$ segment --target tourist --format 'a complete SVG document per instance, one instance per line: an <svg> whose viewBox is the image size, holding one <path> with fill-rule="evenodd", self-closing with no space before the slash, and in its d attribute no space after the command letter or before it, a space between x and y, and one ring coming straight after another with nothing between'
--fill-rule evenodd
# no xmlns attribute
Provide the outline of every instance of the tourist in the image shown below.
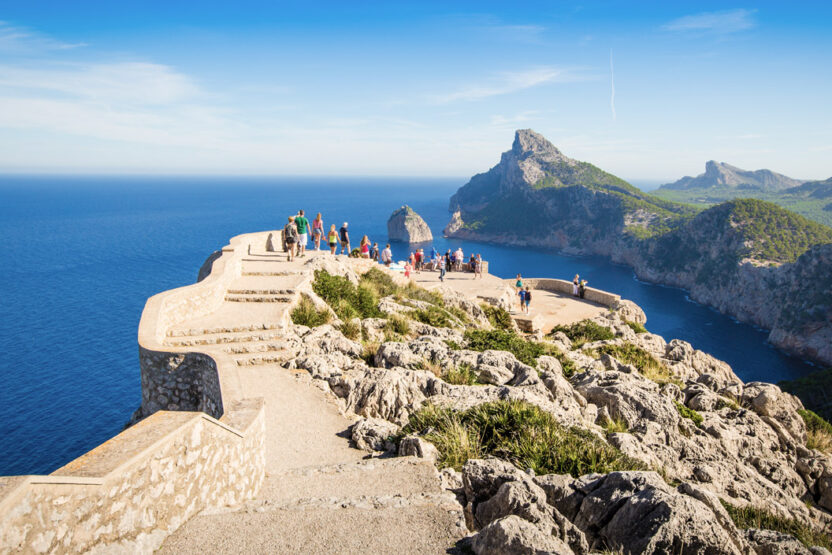
<svg viewBox="0 0 832 555"><path fill-rule="evenodd" d="M585 296L587 280L581 280L579 284L579 295L582 300Z"/></svg>
<svg viewBox="0 0 832 555"><path fill-rule="evenodd" d="M520 273L518 273L516 277L516 281L515 286L518 296L523 289L523 283L522 278ZM522 311L522 296L521 299L521 309Z"/></svg>
<svg viewBox="0 0 832 555"><path fill-rule="evenodd" d="M369 259L370 257L369 250L370 246L369 244L370 242L367 235L364 235L360 242L360 257Z"/></svg>
<svg viewBox="0 0 832 555"><path fill-rule="evenodd" d="M462 271L462 266L464 259L464 254L462 249L460 245L457 250L455 254L456 254L455 259L455 267L456 271Z"/></svg>
<svg viewBox="0 0 832 555"><path fill-rule="evenodd" d="M413 267L411 262L410 259L405 263L404 270L404 276L409 279L411 275L411 271Z"/></svg>
<svg viewBox="0 0 832 555"><path fill-rule="evenodd" d="M386 244L385 249L381 253L381 260L384 265L388 267L392 264L392 252L390 246L390 244Z"/></svg>
<svg viewBox="0 0 832 555"><path fill-rule="evenodd" d="M439 273L439 278L441 282L444 282L444 278L446 274L446 257L443 255L440 260L439 268L440 274Z"/></svg>
<svg viewBox="0 0 832 555"><path fill-rule="evenodd" d="M335 224L331 224L330 230L328 234L328 241L330 249L331 254L335 256L338 244L338 235Z"/></svg>
<svg viewBox="0 0 832 555"><path fill-rule="evenodd" d="M285 242L287 247L288 257L288 261L293 261L295 256L295 246L298 240L298 236L297 227L295 221L295 217L289 215L288 222L284 227L283 232Z"/></svg>
<svg viewBox="0 0 832 555"><path fill-rule="evenodd" d="M371 259L377 262L379 261L379 250L378 243L374 241L371 251L370 255Z"/></svg>
<svg viewBox="0 0 832 555"><path fill-rule="evenodd" d="M431 261L436 261L438 257L438 252L435 247L436 246L432 246L431 250L431 254L430 257Z"/></svg>
<svg viewBox="0 0 832 555"><path fill-rule="evenodd" d="M576 274L573 279L573 296L578 296L579 294L579 289L580 279L578 274Z"/></svg>
<svg viewBox="0 0 832 555"><path fill-rule="evenodd" d="M479 278L482 279L483 263L482 259L481 254L477 254L475 262L476 265L475 270L475 278Z"/></svg>
<svg viewBox="0 0 832 555"><path fill-rule="evenodd" d="M524 312L525 302L524 304L525 298L525 290L521 288L520 288L518 292L519 303L520 307L520 313Z"/></svg>
<svg viewBox="0 0 832 555"><path fill-rule="evenodd" d="M423 265L423 260L424 254L423 249L419 249L414 253L415 264L414 268L415 268L416 273L420 273Z"/></svg>
<svg viewBox="0 0 832 555"><path fill-rule="evenodd" d="M350 254L350 241L348 231L348 222L344 222L342 227L339 229L340 234L341 254Z"/></svg>
<svg viewBox="0 0 832 555"><path fill-rule="evenodd" d="M303 257L305 256L305 250L308 240L309 221L304 217L304 210L300 209L295 219L298 235L298 244L297 251L298 256Z"/></svg>
<svg viewBox="0 0 832 555"><path fill-rule="evenodd" d="M451 271L452 269L452 254L450 249L449 248L444 256L444 260L446 269L446 271Z"/></svg>
<svg viewBox="0 0 832 555"><path fill-rule="evenodd" d="M475 278L476 276L476 258L473 252L470 256L468 266L468 271L475 274Z"/></svg>
<svg viewBox="0 0 832 555"><path fill-rule="evenodd" d="M525 286L525 294L523 298L525 313L529 315L531 296L532 298L531 292L529 286Z"/></svg>
<svg viewBox="0 0 832 555"><path fill-rule="evenodd" d="M415 254L414 252L410 252L407 261L410 265L412 269L415 265Z"/></svg>
<svg viewBox="0 0 832 555"><path fill-rule="evenodd" d="M316 217L313 221L311 226L312 228L312 235L316 251L320 251L320 243L323 237L323 225L321 213L317 213Z"/></svg>

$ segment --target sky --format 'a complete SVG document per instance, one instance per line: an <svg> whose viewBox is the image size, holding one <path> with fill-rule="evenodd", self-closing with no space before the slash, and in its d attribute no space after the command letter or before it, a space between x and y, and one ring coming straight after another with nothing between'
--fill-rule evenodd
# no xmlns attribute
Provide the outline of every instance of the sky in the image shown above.
<svg viewBox="0 0 832 555"><path fill-rule="evenodd" d="M703 172L706 160L716 159L747 169L768 168L802 180L832 177L832 2L756 2L747 4L696 2L270 2L37 1L0 3L0 173L469 176L489 169L510 146L516 129L529 127L543 134L568 156L585 160L633 182L667 182Z"/></svg>

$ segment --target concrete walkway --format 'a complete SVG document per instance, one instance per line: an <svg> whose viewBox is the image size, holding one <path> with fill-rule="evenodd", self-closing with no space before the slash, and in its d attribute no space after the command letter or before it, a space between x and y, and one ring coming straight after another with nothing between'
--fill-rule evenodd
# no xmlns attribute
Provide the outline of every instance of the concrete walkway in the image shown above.
<svg viewBox="0 0 832 555"><path fill-rule="evenodd" d="M205 353L220 351L230 354L239 367L241 396L265 398L266 418L266 479L257 498L243 506L198 514L170 536L158 552L163 553L405 553L444 553L467 533L461 511L451 495L441 489L435 466L415 458L363 459L368 453L351 448L347 436L352 421L340 414L335 404L302 373L296 373L281 366L295 355L281 339L280 325L299 284L308 277L300 273L309 257L330 255L313 253L290 264L283 253L268 253L254 247L243 263L241 274L229 287L223 303L215 312L168 329L168 345L188 346Z"/></svg>

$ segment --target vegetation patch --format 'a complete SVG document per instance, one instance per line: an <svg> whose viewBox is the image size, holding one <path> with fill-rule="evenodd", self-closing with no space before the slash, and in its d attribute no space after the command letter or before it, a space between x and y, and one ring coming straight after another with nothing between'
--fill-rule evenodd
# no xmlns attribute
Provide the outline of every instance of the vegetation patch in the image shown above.
<svg viewBox="0 0 832 555"><path fill-rule="evenodd" d="M340 327L340 332L346 337L352 340L356 340L361 336L362 332L361 325L355 321L351 320L342 323Z"/></svg>
<svg viewBox="0 0 832 555"><path fill-rule="evenodd" d="M807 429L807 448L814 449L827 453L832 453L832 425L820 416L810 410L798 410L798 412L805 422Z"/></svg>
<svg viewBox="0 0 832 555"><path fill-rule="evenodd" d="M401 434L420 433L438 448L440 455L438 463L441 467L452 467L459 470L468 459L492 455L511 462L520 468L532 468L536 474L569 474L575 477L594 472L603 473L625 470L645 470L644 464L627 456L601 439L579 428L567 428L559 424L552 415L533 405L520 401L499 401L483 404L464 411L459 411L427 405L411 417Z"/></svg>
<svg viewBox="0 0 832 555"><path fill-rule="evenodd" d="M828 531L820 531L798 520L779 516L762 508L754 507L739 507L720 499L722 504L737 527L741 529L747 529L751 528L771 530L788 534L794 537L808 548L818 546L832 550L832 537Z"/></svg>
<svg viewBox="0 0 832 555"><path fill-rule="evenodd" d="M435 327L442 327L449 328L453 326L452 316L450 315L448 311L433 305L423 309L417 309L407 314L414 320Z"/></svg>
<svg viewBox="0 0 832 555"><path fill-rule="evenodd" d="M407 336L410 332L410 324L406 318L398 314L394 314L389 317L387 325L387 331L390 331L401 336ZM385 336L385 341L388 341L386 334Z"/></svg>
<svg viewBox="0 0 832 555"><path fill-rule="evenodd" d="M558 332L563 332L572 342L573 348L577 349L584 344L596 341L615 339L615 335L613 331L607 328L589 320L584 320L567 326L562 325L556 326L552 331L550 335Z"/></svg>
<svg viewBox="0 0 832 555"><path fill-rule="evenodd" d="M697 427L701 425L703 421L703 418L701 414L695 410L690 408L679 402L674 400L674 404L678 413L684 418L691 420Z"/></svg>
<svg viewBox="0 0 832 555"><path fill-rule="evenodd" d="M306 295L302 295L300 301L292 310L290 315L293 323L297 325L301 325L311 327L316 327L328 323L331 319L331 313L327 310L317 308L311 298Z"/></svg>
<svg viewBox="0 0 832 555"><path fill-rule="evenodd" d="M832 388L832 368L818 371L794 380L782 381L778 385L782 390L795 395L803 402L804 406L813 411L828 421L832 421L832 398L827 394Z"/></svg>
<svg viewBox="0 0 832 555"><path fill-rule="evenodd" d="M633 321L625 320L626 325L628 325L634 332L638 334L643 333L647 333L648 331L643 324Z"/></svg>
<svg viewBox="0 0 832 555"><path fill-rule="evenodd" d="M513 330L513 322L510 313L505 309L491 305L487 303L482 303L480 306L491 324L494 328L504 330Z"/></svg>
<svg viewBox="0 0 832 555"><path fill-rule="evenodd" d="M477 374L471 366L466 364L461 364L458 366L447 369L439 376L446 382L453 385L480 385Z"/></svg>
<svg viewBox="0 0 832 555"><path fill-rule="evenodd" d="M599 357L604 354L608 354L624 364L629 364L635 366L640 373L645 377L659 384L670 383L674 383L681 386L681 382L670 370L666 365L655 358L648 352L642 348L632 344L627 343L622 345L605 345L592 350L590 354L594 356Z"/></svg>
<svg viewBox="0 0 832 555"><path fill-rule="evenodd" d="M492 330L468 329L464 335L468 348L475 351L498 350L510 352L520 361L528 365L536 367L537 357L544 355L554 355L559 352L553 345L527 340L512 332L498 329Z"/></svg>
<svg viewBox="0 0 832 555"><path fill-rule="evenodd" d="M628 433L629 429L627 423L624 419L619 416L613 418L607 418L602 427L603 427L607 434L620 433Z"/></svg>
<svg viewBox="0 0 832 555"><path fill-rule="evenodd" d="M380 345L378 342L367 342L363 344L361 358L368 366L373 367L375 366L375 355Z"/></svg>

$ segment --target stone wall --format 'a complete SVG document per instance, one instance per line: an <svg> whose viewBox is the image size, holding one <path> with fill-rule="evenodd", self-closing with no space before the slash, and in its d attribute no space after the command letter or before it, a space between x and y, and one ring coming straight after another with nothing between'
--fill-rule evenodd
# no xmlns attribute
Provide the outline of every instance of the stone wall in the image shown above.
<svg viewBox="0 0 832 555"><path fill-rule="evenodd" d="M200 510L236 504L254 496L262 483L265 473L265 426L262 399L238 403L220 422L199 412L158 412L48 476L31 476L0 479L0 552L25 552L112 551L136 553L152 553L172 531Z"/></svg>
<svg viewBox="0 0 832 555"><path fill-rule="evenodd" d="M523 283L533 289L537 289L556 292L563 294L572 295L573 287L572 282L558 279L539 279L535 278L529 279L524 278ZM613 294L608 292L592 288L586 288L584 299L590 301L609 307L615 306L621 299L620 295Z"/></svg>
<svg viewBox="0 0 832 555"><path fill-rule="evenodd" d="M200 411L219 419L223 413L223 402L218 369L215 360L206 354L198 353L174 353L148 350L140 346L140 361L142 394L141 417L148 416L160 410L183 411Z"/></svg>

